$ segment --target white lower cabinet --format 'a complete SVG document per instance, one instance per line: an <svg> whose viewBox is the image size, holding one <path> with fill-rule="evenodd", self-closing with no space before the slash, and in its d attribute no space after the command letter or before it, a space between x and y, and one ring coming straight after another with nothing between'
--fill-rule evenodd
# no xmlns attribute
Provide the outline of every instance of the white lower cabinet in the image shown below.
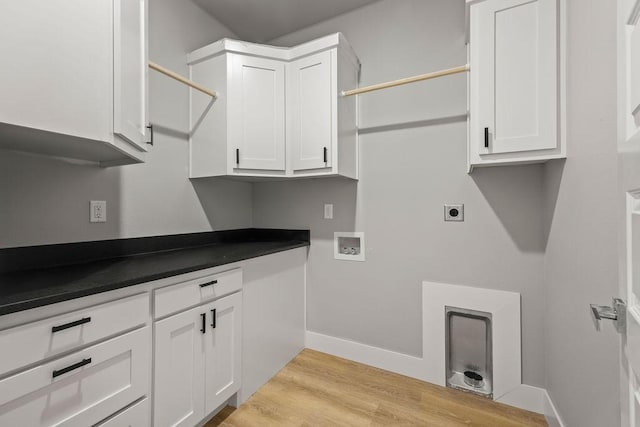
<svg viewBox="0 0 640 427"><path fill-rule="evenodd" d="M238 292L233 294L174 315L155 323L154 410L154 426L194 426L239 390L241 381L240 369L241 365L241 319L242 293Z"/></svg>
<svg viewBox="0 0 640 427"><path fill-rule="evenodd" d="M138 399L147 395L150 382L150 327L145 327L100 343L0 380L0 426L89 426L100 422Z"/></svg>
<svg viewBox="0 0 640 427"><path fill-rule="evenodd" d="M0 346L2 356L0 358L0 375L8 374L30 364L68 352L89 344L114 336L143 325L147 322L149 315L149 299L148 294L140 294L93 306L0 331Z"/></svg>

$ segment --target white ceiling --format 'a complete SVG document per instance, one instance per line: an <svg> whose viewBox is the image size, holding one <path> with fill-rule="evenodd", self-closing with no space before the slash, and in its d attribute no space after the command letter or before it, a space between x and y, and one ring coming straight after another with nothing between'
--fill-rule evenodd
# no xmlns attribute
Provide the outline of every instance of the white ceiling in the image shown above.
<svg viewBox="0 0 640 427"><path fill-rule="evenodd" d="M192 0L236 34L243 40L255 42L265 42L366 5L378 0Z"/></svg>

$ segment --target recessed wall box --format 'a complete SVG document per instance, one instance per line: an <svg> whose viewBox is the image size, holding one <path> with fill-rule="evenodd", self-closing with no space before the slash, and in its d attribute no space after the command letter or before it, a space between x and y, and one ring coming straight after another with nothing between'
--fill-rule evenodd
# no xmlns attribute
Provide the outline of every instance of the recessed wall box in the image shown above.
<svg viewBox="0 0 640 427"><path fill-rule="evenodd" d="M365 249L364 232L334 232L334 259L357 261L365 261Z"/></svg>

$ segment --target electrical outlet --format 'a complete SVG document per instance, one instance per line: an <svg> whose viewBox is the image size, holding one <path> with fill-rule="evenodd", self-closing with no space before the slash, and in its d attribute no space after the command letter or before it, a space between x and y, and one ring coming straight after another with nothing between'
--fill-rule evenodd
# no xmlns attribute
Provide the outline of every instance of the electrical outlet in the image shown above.
<svg viewBox="0 0 640 427"><path fill-rule="evenodd" d="M451 221L464 222L464 204L444 204L444 221Z"/></svg>
<svg viewBox="0 0 640 427"><path fill-rule="evenodd" d="M94 223L101 222L107 222L107 210L106 201L90 201L90 222Z"/></svg>
<svg viewBox="0 0 640 427"><path fill-rule="evenodd" d="M333 204L325 204L324 207L324 219L333 219Z"/></svg>

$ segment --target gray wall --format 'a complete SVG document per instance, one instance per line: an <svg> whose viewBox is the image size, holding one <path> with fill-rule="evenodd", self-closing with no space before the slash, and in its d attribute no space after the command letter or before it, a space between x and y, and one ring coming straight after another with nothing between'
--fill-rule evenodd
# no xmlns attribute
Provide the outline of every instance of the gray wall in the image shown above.
<svg viewBox="0 0 640 427"><path fill-rule="evenodd" d="M308 330L417 356L421 356L421 281L426 280L514 291L522 293L523 343L523 373L525 384L544 386L544 342L540 314L544 311L542 207L542 166L505 167L479 170L470 176L466 174L466 121L466 77L454 76L362 96L360 100L361 153L361 178L358 183L343 179L322 179L254 184L254 225L268 227L310 227L312 235L308 279ZM362 60L362 86L466 63L464 36L464 2L447 0L386 0L273 41L280 45L292 45L341 30ZM333 231L354 231L366 233L367 250L365 263L333 260L332 248ZM465 223L443 223L443 203L465 203ZM334 220L323 220L323 203L334 203Z"/></svg>
<svg viewBox="0 0 640 427"><path fill-rule="evenodd" d="M5 152L0 155L0 247L7 247L77 241L203 231L251 226L251 184L219 180L191 182L187 179L188 155L187 135L188 129L188 91L185 86L151 71L150 76L150 118L156 129L155 146L150 148L147 163L107 169L91 166L74 165L48 158ZM152 60L187 76L186 53L225 36L234 36L231 32L189 1L152 0L150 4L150 56ZM89 224L89 200L107 200L107 224Z"/></svg>
<svg viewBox="0 0 640 427"><path fill-rule="evenodd" d="M618 359L619 337L609 322L603 323L601 332L595 331L588 307L589 303L610 304L612 296L618 295L617 232L616 224L620 196L617 191L616 128L616 43L615 35L616 2L593 0L569 0L568 47L568 158L565 163L550 163L545 167L546 217L549 234L545 257L546 307L545 343L546 355L546 388L568 426L619 426Z"/></svg>

